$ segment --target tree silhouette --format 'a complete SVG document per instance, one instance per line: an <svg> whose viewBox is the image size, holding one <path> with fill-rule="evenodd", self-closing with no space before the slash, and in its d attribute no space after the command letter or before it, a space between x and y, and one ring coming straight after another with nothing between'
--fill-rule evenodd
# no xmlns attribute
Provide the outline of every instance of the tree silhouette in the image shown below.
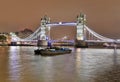
<svg viewBox="0 0 120 82"><path fill-rule="evenodd" d="M0 36L0 42L2 42L6 41L7 38L5 37L7 36L1 35Z"/></svg>

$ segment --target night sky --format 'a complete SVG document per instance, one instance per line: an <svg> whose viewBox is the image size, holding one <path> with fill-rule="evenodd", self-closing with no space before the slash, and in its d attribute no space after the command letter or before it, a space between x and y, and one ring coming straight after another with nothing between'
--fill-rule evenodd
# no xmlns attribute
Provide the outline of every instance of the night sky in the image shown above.
<svg viewBox="0 0 120 82"><path fill-rule="evenodd" d="M33 30L34 31L39 27L40 23L40 19L45 15L49 16L51 18L51 22L57 22L61 21L66 22L72 22L76 21L76 16L81 12L85 13L87 17L87 26L92 29L98 33L107 37L114 38L120 38L120 0L0 0L0 32L13 32L21 30L25 28L29 28ZM69 35L73 30L73 34L75 34L74 30L76 30L72 27L70 27L67 30L65 26L65 33L66 31L71 32L67 34ZM56 31L52 31L53 36L55 32L55 35L61 28L60 28ZM62 26L62 32L64 33L64 29ZM70 35L73 36L75 35Z"/></svg>

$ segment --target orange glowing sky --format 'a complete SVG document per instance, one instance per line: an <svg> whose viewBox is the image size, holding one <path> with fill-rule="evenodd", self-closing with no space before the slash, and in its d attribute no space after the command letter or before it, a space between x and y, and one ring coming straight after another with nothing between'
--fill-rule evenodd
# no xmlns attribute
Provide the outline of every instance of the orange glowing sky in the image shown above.
<svg viewBox="0 0 120 82"><path fill-rule="evenodd" d="M40 20L44 15L48 15L51 19L51 22L63 21L64 22L76 21L76 16L81 12L85 13L87 16L87 26L89 27L100 34L101 34L108 37L116 38L120 38L120 0L0 0L0 32L14 32L25 28L29 28L33 30L37 29L38 28L40 24ZM69 29L68 30L69 32Z"/></svg>

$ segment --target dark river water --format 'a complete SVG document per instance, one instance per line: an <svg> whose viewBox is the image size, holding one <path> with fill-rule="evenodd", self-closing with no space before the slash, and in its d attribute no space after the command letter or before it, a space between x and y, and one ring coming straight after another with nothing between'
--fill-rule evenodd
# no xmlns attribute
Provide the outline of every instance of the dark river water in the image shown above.
<svg viewBox="0 0 120 82"><path fill-rule="evenodd" d="M63 55L48 57L43 57L39 55L39 56L34 55L34 49L36 49L36 47L26 47L12 46L10 47L6 46L4 47L0 47L0 82L120 82L120 51L118 48L117 50L111 49L94 49L90 48L82 49L78 48L70 47L72 49L72 53Z"/></svg>

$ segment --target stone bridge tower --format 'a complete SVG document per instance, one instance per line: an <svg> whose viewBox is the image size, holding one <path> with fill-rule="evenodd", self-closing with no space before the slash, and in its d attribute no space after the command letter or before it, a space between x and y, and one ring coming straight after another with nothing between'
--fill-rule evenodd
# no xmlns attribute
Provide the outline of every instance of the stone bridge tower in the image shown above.
<svg viewBox="0 0 120 82"><path fill-rule="evenodd" d="M85 28L84 27L86 23L86 15L82 13L79 13L81 14L77 16L77 22L76 31L76 35L75 46L78 47L87 47L87 43L85 41L86 37L85 32Z"/></svg>

